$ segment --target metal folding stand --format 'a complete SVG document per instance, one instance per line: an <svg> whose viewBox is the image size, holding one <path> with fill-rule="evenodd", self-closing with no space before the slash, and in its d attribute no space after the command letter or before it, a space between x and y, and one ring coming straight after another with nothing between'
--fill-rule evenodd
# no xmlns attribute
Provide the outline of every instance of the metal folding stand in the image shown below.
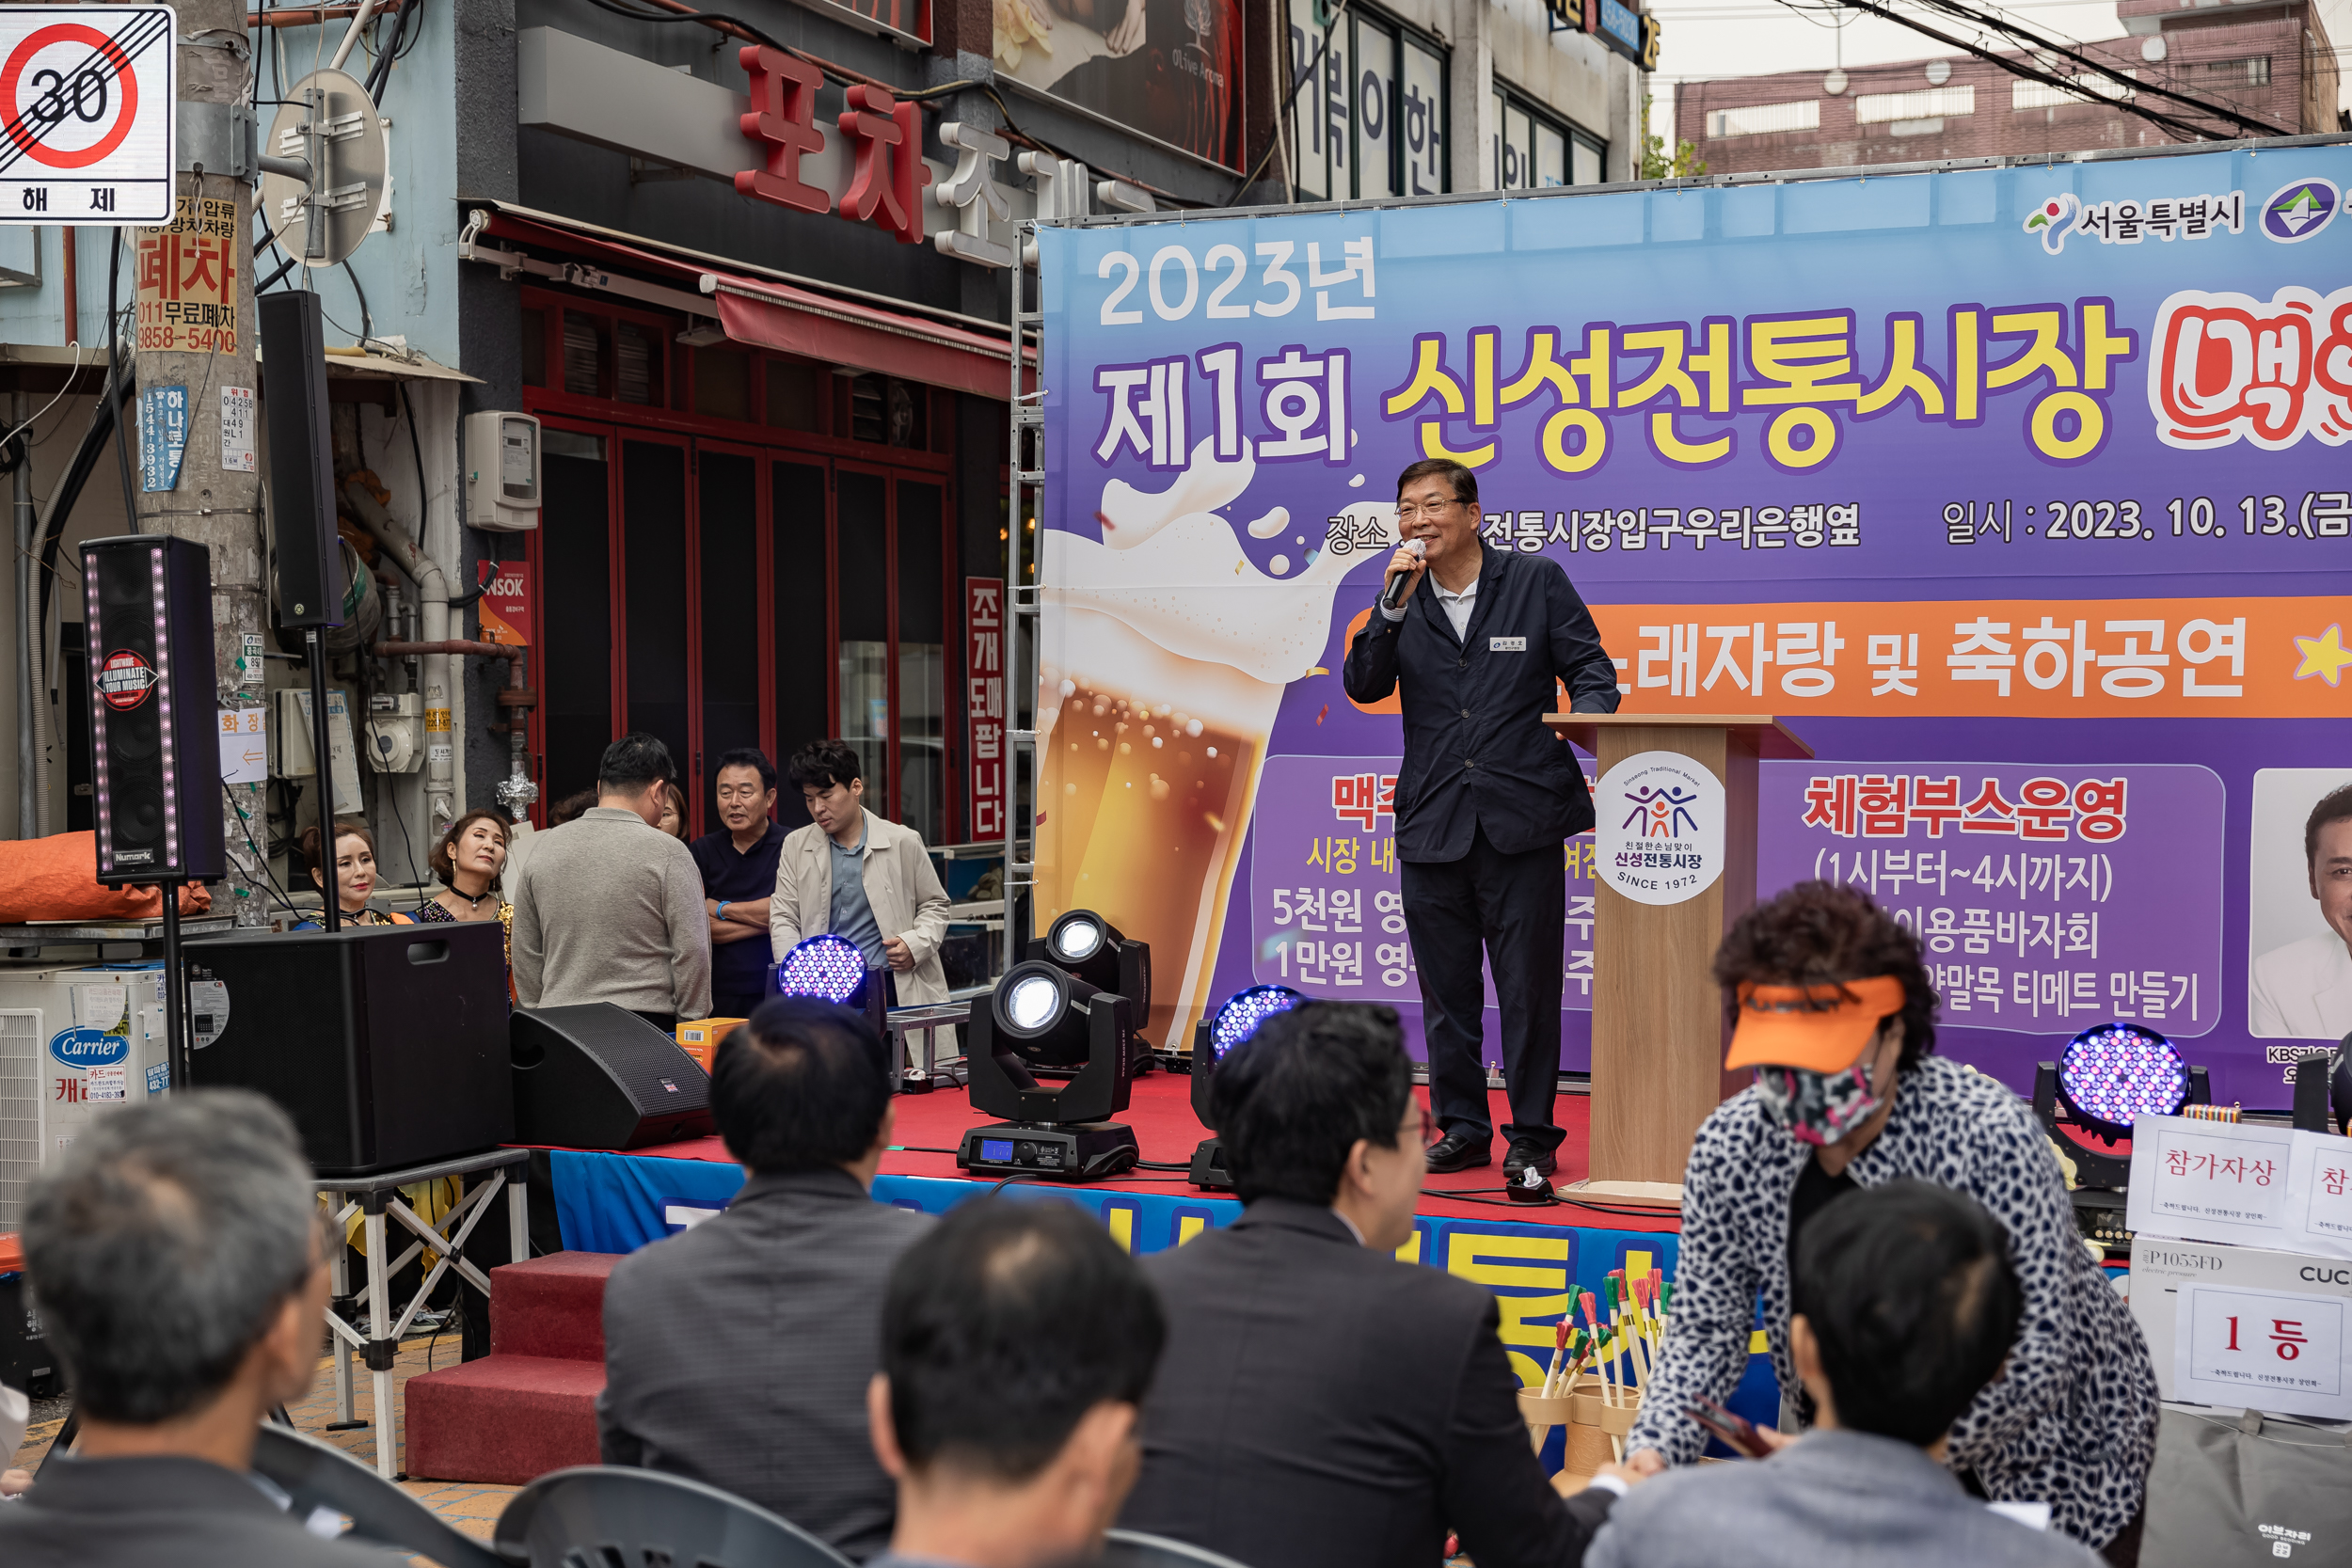
<svg viewBox="0 0 2352 1568"><path fill-rule="evenodd" d="M510 1180L504 1168L528 1162L528 1148L502 1148L372 1177L322 1180L319 1190L330 1199L334 1243L330 1249L333 1301L351 1299L367 1306L368 1328L364 1334L345 1322L331 1306L326 1319L332 1335L338 1428L363 1425L356 1417L352 1356L356 1353L371 1371L377 1473L389 1481L396 1476L400 1429L393 1399L392 1371L402 1336L450 1269L488 1298L491 1280L463 1256L467 1240L502 1189L507 1195L511 1258L517 1262L529 1259L527 1183L518 1177ZM422 1219L401 1198L399 1189L409 1184L486 1172L452 1210L434 1222ZM389 1296L389 1277L429 1247L439 1255L412 1298L394 1317ZM366 1288L351 1298L346 1247L341 1242L352 1215L362 1216L368 1278ZM388 1257L390 1220L396 1221L417 1238L398 1257Z"/></svg>
<svg viewBox="0 0 2352 1568"><path fill-rule="evenodd" d="M980 986L951 991L947 1002L908 1005L890 1009L885 1016L885 1026L891 1045L891 1058L895 1068L911 1079L914 1076L912 1037L919 1033L924 1040L920 1054L920 1081L928 1086L939 1071L953 1068L960 1057L944 1064L937 1061L936 1039L938 1029L966 1024L974 1000L991 995L993 987Z"/></svg>

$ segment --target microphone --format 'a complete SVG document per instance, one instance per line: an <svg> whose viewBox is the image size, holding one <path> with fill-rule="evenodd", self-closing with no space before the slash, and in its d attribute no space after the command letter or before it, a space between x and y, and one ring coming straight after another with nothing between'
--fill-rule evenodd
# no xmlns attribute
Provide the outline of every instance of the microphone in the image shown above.
<svg viewBox="0 0 2352 1568"><path fill-rule="evenodd" d="M1380 606L1385 610L1394 610L1402 604L1407 585L1414 579L1412 574L1401 573L1390 578L1380 598ZM1417 558L1425 557L1426 547L1424 539L1416 538L1406 542L1403 547L1408 550Z"/></svg>

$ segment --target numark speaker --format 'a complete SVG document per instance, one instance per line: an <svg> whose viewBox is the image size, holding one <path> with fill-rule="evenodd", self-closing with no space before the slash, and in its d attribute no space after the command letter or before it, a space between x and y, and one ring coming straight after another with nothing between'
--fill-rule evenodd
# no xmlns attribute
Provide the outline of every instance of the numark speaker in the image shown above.
<svg viewBox="0 0 2352 1568"><path fill-rule="evenodd" d="M606 1003L514 1011L510 1035L517 1143L616 1151L707 1135L713 1131L708 1075L672 1037L628 1010Z"/></svg>
<svg viewBox="0 0 2352 1568"><path fill-rule="evenodd" d="M107 885L214 880L225 875L209 549L167 534L136 534L94 540L82 545L97 879Z"/></svg>
<svg viewBox="0 0 2352 1568"><path fill-rule="evenodd" d="M294 1120L313 1166L322 1176L354 1176L408 1168L494 1148L514 1138L513 1075L509 1067L504 933L497 921L288 932L246 931L191 942L185 950L192 979L217 983L217 990L199 992L191 1076L196 1085L250 1087L277 1101Z"/></svg>
<svg viewBox="0 0 2352 1568"><path fill-rule="evenodd" d="M288 629L342 626L344 591L342 552L337 545L337 515L323 325L318 296L312 292L283 290L258 295L256 304L266 383L264 404L270 445L270 499L273 527L276 625Z"/></svg>

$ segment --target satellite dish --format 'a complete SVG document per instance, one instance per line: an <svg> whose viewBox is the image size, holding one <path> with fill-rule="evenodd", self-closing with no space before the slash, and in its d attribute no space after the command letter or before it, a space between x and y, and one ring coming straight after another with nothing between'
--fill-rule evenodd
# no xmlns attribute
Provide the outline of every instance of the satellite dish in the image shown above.
<svg viewBox="0 0 2352 1568"><path fill-rule="evenodd" d="M1848 75L1841 70L1834 70L1825 75L1822 82L1822 89L1828 96L1838 96L1844 93L1849 84Z"/></svg>
<svg viewBox="0 0 2352 1568"><path fill-rule="evenodd" d="M1928 82L1934 87L1940 87L1947 83L1951 75L1951 66L1947 60L1937 59L1930 61L1926 66L1924 73Z"/></svg>
<svg viewBox="0 0 2352 1568"><path fill-rule="evenodd" d="M2143 60L2153 63L2162 62L2168 55L2168 42L2161 35L2146 37L2139 48Z"/></svg>
<svg viewBox="0 0 2352 1568"><path fill-rule="evenodd" d="M260 151L269 160L305 160L310 166L308 182L265 163L262 188L262 212L286 255L310 267L335 266L355 252L373 225L386 199L389 142L383 121L361 82L342 71L321 69L294 85L269 127Z"/></svg>

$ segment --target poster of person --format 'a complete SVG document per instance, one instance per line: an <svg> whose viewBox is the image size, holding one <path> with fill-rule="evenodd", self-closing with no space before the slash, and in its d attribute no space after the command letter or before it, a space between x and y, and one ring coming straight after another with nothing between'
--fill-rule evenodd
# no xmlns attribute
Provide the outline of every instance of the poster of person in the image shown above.
<svg viewBox="0 0 2352 1568"><path fill-rule="evenodd" d="M2249 863L2249 1031L2255 1037L2337 1040L2352 1030L2352 769L2261 768L2254 778Z"/></svg>
<svg viewBox="0 0 2352 1568"><path fill-rule="evenodd" d="M1237 0L993 0L994 60L998 73L1229 169L1240 166L1243 14Z"/></svg>

